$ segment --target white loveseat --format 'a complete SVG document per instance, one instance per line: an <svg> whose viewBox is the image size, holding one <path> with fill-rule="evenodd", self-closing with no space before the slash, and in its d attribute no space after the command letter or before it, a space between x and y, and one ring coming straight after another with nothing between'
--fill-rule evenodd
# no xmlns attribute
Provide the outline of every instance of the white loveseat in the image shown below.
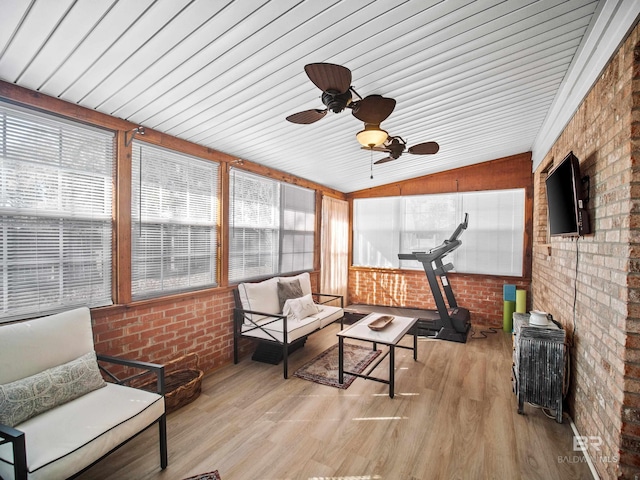
<svg viewBox="0 0 640 480"><path fill-rule="evenodd" d="M6 480L44 479L48 480L63 479L76 475L154 423L159 425L161 469L167 467L166 422L164 396L164 366L95 355L90 312L88 308L81 308L32 320L0 325L0 477ZM158 394L115 383L104 381L97 361L114 363L151 372L157 376ZM115 376L109 375L113 381L118 381Z"/></svg>
<svg viewBox="0 0 640 480"><path fill-rule="evenodd" d="M260 282L239 284L234 292L235 298L234 321L234 362L238 364L239 342L243 337L274 345L282 350L284 378L288 378L288 353L292 344L304 339L310 334L338 320L342 321L344 315L343 306L343 297L339 295L312 293L309 272L290 277L274 277ZM326 305L339 300L340 306Z"/></svg>

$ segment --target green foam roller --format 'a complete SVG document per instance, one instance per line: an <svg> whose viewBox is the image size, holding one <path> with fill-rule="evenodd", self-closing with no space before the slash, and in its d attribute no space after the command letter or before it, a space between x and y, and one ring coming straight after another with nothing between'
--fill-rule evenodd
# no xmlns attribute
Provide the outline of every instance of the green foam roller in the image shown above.
<svg viewBox="0 0 640 480"><path fill-rule="evenodd" d="M526 306L527 302L526 297L526 290L522 290L518 289L520 290L516 290L516 306L515 311L519 313L526 313Z"/></svg>
<svg viewBox="0 0 640 480"><path fill-rule="evenodd" d="M512 326L513 314L515 310L516 306L516 301L504 301L503 314L503 330L506 332L512 332Z"/></svg>

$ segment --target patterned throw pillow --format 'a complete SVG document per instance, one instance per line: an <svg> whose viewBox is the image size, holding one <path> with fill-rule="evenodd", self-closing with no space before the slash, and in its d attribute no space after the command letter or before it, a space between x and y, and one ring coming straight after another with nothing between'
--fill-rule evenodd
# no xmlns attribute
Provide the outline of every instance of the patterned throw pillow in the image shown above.
<svg viewBox="0 0 640 480"><path fill-rule="evenodd" d="M98 366L95 352L90 352L70 362L44 371L32 376L9 383L0 385L0 423L13 427L37 415L106 385Z"/></svg>
<svg viewBox="0 0 640 480"><path fill-rule="evenodd" d="M309 294L301 297L287 300L282 313L295 320L300 321L319 312L319 311L316 305L313 301L312 295Z"/></svg>
<svg viewBox="0 0 640 480"><path fill-rule="evenodd" d="M277 287L278 293L278 298L281 312L283 311L284 305L287 300L301 297L304 295L299 281L298 279L290 281L278 281Z"/></svg>

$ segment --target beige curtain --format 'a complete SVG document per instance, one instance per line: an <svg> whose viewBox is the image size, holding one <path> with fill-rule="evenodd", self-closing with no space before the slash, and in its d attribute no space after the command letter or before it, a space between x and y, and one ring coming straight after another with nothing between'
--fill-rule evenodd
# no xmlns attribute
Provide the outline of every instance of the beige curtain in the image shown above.
<svg viewBox="0 0 640 480"><path fill-rule="evenodd" d="M323 195L322 204L321 249L321 292L342 295L344 299L344 305L347 305L348 264L349 214L349 202Z"/></svg>

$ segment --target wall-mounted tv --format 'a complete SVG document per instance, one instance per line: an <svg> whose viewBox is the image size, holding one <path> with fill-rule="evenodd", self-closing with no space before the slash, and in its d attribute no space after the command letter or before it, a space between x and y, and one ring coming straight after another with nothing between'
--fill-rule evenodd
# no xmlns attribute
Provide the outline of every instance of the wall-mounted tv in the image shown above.
<svg viewBox="0 0 640 480"><path fill-rule="evenodd" d="M580 236L591 233L588 213L584 194L583 182L580 173L579 160L571 151L562 161L549 172L546 181L546 190L548 213L548 227L550 236Z"/></svg>

